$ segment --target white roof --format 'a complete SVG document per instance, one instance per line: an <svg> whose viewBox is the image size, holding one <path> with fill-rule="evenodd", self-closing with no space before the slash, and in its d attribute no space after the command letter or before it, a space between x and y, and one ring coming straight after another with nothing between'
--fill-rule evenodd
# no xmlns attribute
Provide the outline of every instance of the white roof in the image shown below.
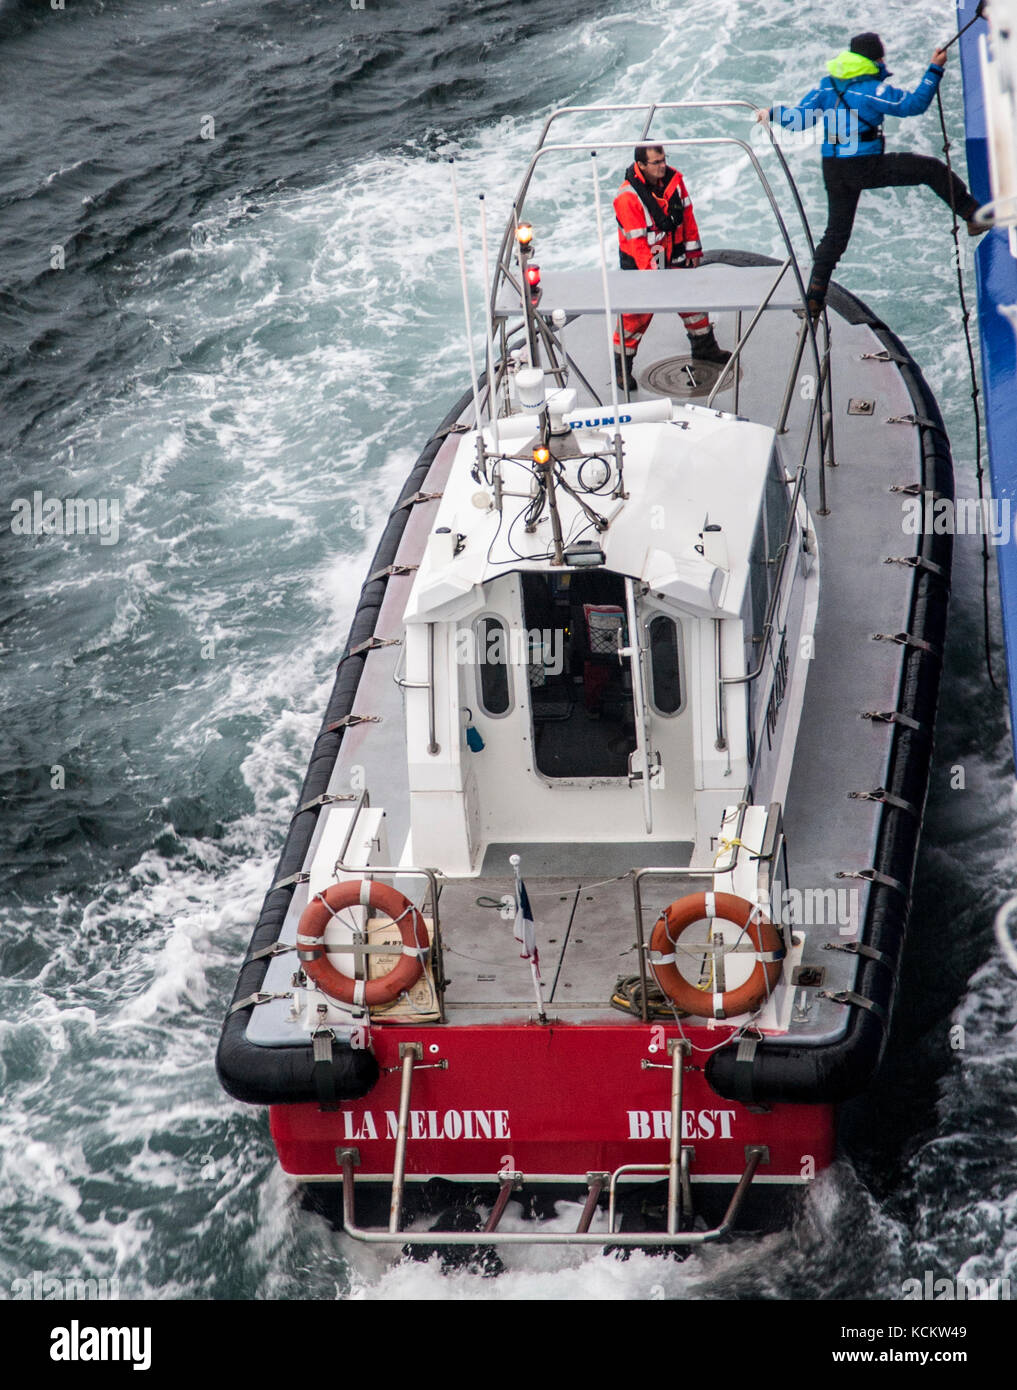
<svg viewBox="0 0 1017 1390"><path fill-rule="evenodd" d="M774 442L774 430L725 413L683 403L674 407L671 420L623 425L625 499L586 494L584 500L611 523L598 534L571 496L557 488L558 508L566 544L579 538L599 540L609 570L640 579L689 610L704 616L737 616L748 577L749 554L762 505L766 474ZM546 506L534 532L527 534L523 520L532 481L527 462L530 445L518 436L502 442L504 449L525 457L501 464L504 492L502 517L490 504L492 488L470 476L476 464L476 433L464 434L407 604L406 621L460 620L484 606L483 583L512 570L554 571L549 555L553 533ZM721 527L728 563L711 563L696 549L707 522ZM586 456L611 456L610 432L581 429L570 436ZM567 479L575 486L578 459L564 460ZM434 534L446 526L457 541L458 553L451 556L450 536Z"/></svg>
<svg viewBox="0 0 1017 1390"><path fill-rule="evenodd" d="M609 301L613 312L755 311L782 272L782 266L734 267L724 264L708 264L692 269L632 272L613 269L607 272ZM569 314L600 313L604 309L602 271L547 271L542 274L539 310L545 317L558 308ZM788 309L800 306L801 298L794 276L785 272L767 305L767 310ZM518 317L520 313L519 297L510 286L504 284L495 305L498 316Z"/></svg>

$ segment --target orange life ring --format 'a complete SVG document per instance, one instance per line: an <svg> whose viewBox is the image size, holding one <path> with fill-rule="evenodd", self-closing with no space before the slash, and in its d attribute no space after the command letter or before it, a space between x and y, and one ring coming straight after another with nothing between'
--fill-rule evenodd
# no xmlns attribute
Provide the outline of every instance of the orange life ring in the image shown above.
<svg viewBox="0 0 1017 1390"><path fill-rule="evenodd" d="M391 1002L417 982L423 972L423 960L429 949L427 932L421 914L406 897L390 886L369 880L350 880L332 885L310 901L301 916L297 930L298 953L305 973L325 994L342 1002L368 1006ZM380 978L367 981L354 979L339 972L328 960L323 935L332 917L343 909L358 905L385 912L399 926L403 947L402 955L393 969Z"/></svg>
<svg viewBox="0 0 1017 1390"><path fill-rule="evenodd" d="M754 1011L769 995L780 976L785 952L782 938L776 927L747 900L732 894L718 892L690 894L670 904L656 921L651 939L650 967L661 989L680 1009L695 1016L722 1019ZM687 980L677 968L675 949L683 932L695 922L719 918L743 928L755 947L757 958L752 974L743 985L719 995L710 995Z"/></svg>

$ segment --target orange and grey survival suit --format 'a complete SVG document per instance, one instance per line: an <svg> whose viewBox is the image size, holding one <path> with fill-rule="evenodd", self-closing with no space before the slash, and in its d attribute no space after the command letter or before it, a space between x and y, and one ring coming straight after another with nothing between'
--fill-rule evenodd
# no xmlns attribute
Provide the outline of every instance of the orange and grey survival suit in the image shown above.
<svg viewBox="0 0 1017 1390"><path fill-rule="evenodd" d="M639 147L613 202L618 228L621 269L649 270L696 267L702 259L702 246L690 196L680 172L667 165L660 147ZM623 314L624 352L617 331L614 336L618 385L633 389L637 386L630 370L636 351L652 319L652 314ZM730 355L718 346L708 315L693 311L681 315L690 339L693 360L727 363Z"/></svg>

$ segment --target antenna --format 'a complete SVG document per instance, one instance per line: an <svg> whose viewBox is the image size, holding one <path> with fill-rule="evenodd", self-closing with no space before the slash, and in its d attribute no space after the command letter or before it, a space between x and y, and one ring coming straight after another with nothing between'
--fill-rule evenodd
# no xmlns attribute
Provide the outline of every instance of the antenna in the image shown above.
<svg viewBox="0 0 1017 1390"><path fill-rule="evenodd" d="M614 447L618 478L614 495L624 497L623 478L622 445L620 429L618 392L614 368L609 289L606 258L604 247L604 231L596 150L591 151L591 167L593 176L598 242L604 303L604 318L608 360L608 377L611 388L612 411L614 419ZM620 345L624 355L624 341Z"/></svg>
<svg viewBox="0 0 1017 1390"><path fill-rule="evenodd" d="M482 426L477 372L473 347L471 327L471 316L468 289L464 241L454 163L451 157L449 160L460 269L468 355L469 359L476 425L482 449Z"/></svg>
<svg viewBox="0 0 1017 1390"><path fill-rule="evenodd" d="M487 383L489 415L493 433L494 453L501 454L498 418L498 405L495 388L494 353L494 331L491 298L485 194L479 194L486 312L487 344Z"/></svg>

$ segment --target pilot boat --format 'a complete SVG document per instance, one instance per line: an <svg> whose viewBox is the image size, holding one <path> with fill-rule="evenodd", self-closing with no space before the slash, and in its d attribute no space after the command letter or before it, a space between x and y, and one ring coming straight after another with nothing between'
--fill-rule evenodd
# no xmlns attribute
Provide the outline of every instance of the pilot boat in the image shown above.
<svg viewBox="0 0 1017 1390"><path fill-rule="evenodd" d="M267 1106L281 1168L302 1184L335 1194L349 1236L394 1247L533 1244L693 1247L772 1214L834 1160L837 1104L869 1085L890 1025L926 795L949 592L951 537L925 522L953 487L949 447L937 405L902 342L857 298L834 285L822 320L811 322L784 199L806 255L813 251L808 222L782 153L726 136L665 139L675 110L752 117L747 102L631 107L637 140L666 139L668 154L724 145L745 156L787 252L781 261L740 250L712 253L694 273L608 270L569 270L566 247L537 270L525 203L536 170L591 153L591 218L605 244L598 161L622 165L633 143L553 140L563 120L596 120L602 108L562 108L548 117L516 198L488 289L488 367L430 435L395 505L369 570L283 853L240 974L217 1054L221 1083L238 1100ZM610 336L620 312L653 313L633 389L615 385ZM733 353L727 365L692 362L679 313L708 311ZM557 1220L503 1221L511 1200ZM435 1181L451 1213L433 1223Z"/></svg>

